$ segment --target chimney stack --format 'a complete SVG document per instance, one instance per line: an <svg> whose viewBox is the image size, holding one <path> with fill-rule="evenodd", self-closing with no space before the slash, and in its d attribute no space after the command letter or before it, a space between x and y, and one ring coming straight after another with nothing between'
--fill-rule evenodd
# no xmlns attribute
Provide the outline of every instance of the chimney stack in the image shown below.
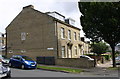
<svg viewBox="0 0 120 79"><path fill-rule="evenodd" d="M34 10L34 6L33 5L30 5L23 7L23 9L28 8L33 8Z"/></svg>

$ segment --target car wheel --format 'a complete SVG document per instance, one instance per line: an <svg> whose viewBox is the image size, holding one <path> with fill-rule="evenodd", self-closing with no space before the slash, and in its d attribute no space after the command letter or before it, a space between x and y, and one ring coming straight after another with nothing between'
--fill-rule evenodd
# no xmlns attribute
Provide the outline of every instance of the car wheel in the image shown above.
<svg viewBox="0 0 120 79"><path fill-rule="evenodd" d="M25 69L25 66L23 65L20 66L22 67L20 68Z"/></svg>
<svg viewBox="0 0 120 79"><path fill-rule="evenodd" d="M11 71L8 72L6 77L9 78L11 78Z"/></svg>

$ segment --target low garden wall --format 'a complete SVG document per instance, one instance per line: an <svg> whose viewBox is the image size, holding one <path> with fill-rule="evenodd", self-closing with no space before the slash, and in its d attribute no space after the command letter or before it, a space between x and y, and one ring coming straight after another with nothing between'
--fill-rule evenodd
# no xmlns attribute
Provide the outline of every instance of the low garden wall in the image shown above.
<svg viewBox="0 0 120 79"><path fill-rule="evenodd" d="M84 68L89 68L94 67L94 61L89 60L80 58L59 58L57 59L56 60L56 65L63 66L71 67Z"/></svg>

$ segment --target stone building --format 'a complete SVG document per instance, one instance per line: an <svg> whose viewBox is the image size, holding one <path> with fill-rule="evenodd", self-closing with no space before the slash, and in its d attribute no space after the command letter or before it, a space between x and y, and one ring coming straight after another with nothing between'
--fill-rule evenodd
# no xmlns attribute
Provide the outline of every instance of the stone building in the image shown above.
<svg viewBox="0 0 120 79"><path fill-rule="evenodd" d="M5 55L5 52L6 40L5 34L0 32L0 54Z"/></svg>
<svg viewBox="0 0 120 79"><path fill-rule="evenodd" d="M82 42L80 38L80 29L74 26L74 20L71 20L69 19L66 21L64 16L56 12L51 12L43 13L34 9L34 6L30 5L29 6L23 7L23 9L16 17L8 26L6 29L7 39L7 56L10 57L13 55L25 55L29 56L34 59L39 56L52 56L56 58L54 59L61 58L80 58L78 57L84 53L81 52L86 51L88 54L89 50L89 44ZM88 46L86 50L85 47L85 46ZM69 24L68 22L69 20Z"/></svg>

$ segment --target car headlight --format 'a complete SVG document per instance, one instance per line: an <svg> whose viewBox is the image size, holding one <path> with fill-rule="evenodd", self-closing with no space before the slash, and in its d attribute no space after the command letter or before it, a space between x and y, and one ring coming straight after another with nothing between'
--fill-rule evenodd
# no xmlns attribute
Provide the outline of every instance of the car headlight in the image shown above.
<svg viewBox="0 0 120 79"><path fill-rule="evenodd" d="M26 64L31 64L27 61L25 61Z"/></svg>
<svg viewBox="0 0 120 79"><path fill-rule="evenodd" d="M2 72L4 71L0 70L0 74L4 73Z"/></svg>
<svg viewBox="0 0 120 79"><path fill-rule="evenodd" d="M35 64L37 64L36 61Z"/></svg>

